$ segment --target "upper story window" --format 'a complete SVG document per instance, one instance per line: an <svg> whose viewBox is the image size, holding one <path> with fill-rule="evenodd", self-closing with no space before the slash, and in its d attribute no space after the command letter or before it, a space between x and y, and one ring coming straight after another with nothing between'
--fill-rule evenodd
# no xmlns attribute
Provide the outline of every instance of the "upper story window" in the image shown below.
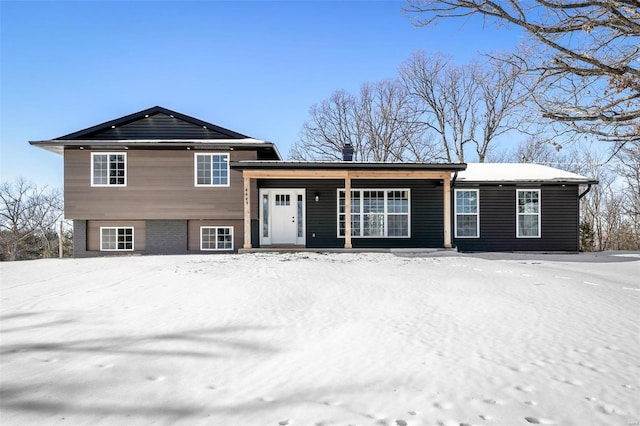
<svg viewBox="0 0 640 426"><path fill-rule="evenodd" d="M126 186L126 153L122 152L123 153L92 153L91 172L91 186Z"/></svg>
<svg viewBox="0 0 640 426"><path fill-rule="evenodd" d="M229 186L229 154L225 153L199 153L195 155L195 186Z"/></svg>
<svg viewBox="0 0 640 426"><path fill-rule="evenodd" d="M476 189L455 189L455 238L479 238L479 191Z"/></svg>
<svg viewBox="0 0 640 426"><path fill-rule="evenodd" d="M381 189L363 190L357 189L351 191L351 236L356 237L380 237L384 238L395 237L410 237L410 191L406 189ZM346 226L346 211L345 190L339 190L338 203L338 237L344 237Z"/></svg>
<svg viewBox="0 0 640 426"><path fill-rule="evenodd" d="M517 190L516 211L516 234L518 238L541 238L541 210L540 205L541 201L540 190Z"/></svg>

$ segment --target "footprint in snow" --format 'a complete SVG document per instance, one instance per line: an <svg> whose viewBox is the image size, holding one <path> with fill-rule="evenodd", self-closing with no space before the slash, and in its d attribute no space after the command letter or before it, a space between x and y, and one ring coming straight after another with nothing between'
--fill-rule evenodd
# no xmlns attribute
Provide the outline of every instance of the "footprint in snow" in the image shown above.
<svg viewBox="0 0 640 426"><path fill-rule="evenodd" d="M115 365L111 364L98 364L97 367L103 369L108 369L113 367Z"/></svg>
<svg viewBox="0 0 640 426"><path fill-rule="evenodd" d="M286 426L292 424L292 423L289 419L285 419L278 422L278 425L281 426Z"/></svg>
<svg viewBox="0 0 640 426"><path fill-rule="evenodd" d="M525 420L530 423L535 424L549 425L553 425L557 424L554 421L546 419L541 418L529 417L525 417Z"/></svg>
<svg viewBox="0 0 640 426"><path fill-rule="evenodd" d="M419 414L419 412L412 410L407 412L409 413L407 414L411 414L409 415L415 416Z"/></svg>
<svg viewBox="0 0 640 426"><path fill-rule="evenodd" d="M493 419L494 418L490 415L482 414L478 416L483 420L488 421L489 421Z"/></svg>
<svg viewBox="0 0 640 426"><path fill-rule="evenodd" d="M515 372L520 372L525 373L530 371L527 367L523 366L510 366L509 369Z"/></svg>
<svg viewBox="0 0 640 426"><path fill-rule="evenodd" d="M397 419L395 422L397 426L408 426L408 422L404 420L400 419Z"/></svg>
<svg viewBox="0 0 640 426"><path fill-rule="evenodd" d="M148 375L147 380L157 382L166 380L165 379L165 377L161 376L149 376Z"/></svg>
<svg viewBox="0 0 640 426"><path fill-rule="evenodd" d="M525 401L524 403L531 406L535 406L539 404L535 401L531 400L529 401Z"/></svg>
<svg viewBox="0 0 640 426"><path fill-rule="evenodd" d="M528 386L517 386L516 389L522 392L529 393L534 391L536 389L532 386L526 385Z"/></svg>
<svg viewBox="0 0 640 426"><path fill-rule="evenodd" d="M453 404L449 402L437 402L433 404L434 407L445 410L450 410L452 407L453 409Z"/></svg>
<svg viewBox="0 0 640 426"><path fill-rule="evenodd" d="M622 415L622 416L626 415L626 412L614 405L605 403L598 406L598 410L605 414L609 415L614 414Z"/></svg>

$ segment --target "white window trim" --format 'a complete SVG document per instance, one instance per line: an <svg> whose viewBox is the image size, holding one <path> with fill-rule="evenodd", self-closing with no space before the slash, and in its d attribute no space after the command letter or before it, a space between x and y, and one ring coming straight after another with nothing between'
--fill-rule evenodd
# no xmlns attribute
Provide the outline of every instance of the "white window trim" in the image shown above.
<svg viewBox="0 0 640 426"><path fill-rule="evenodd" d="M111 226L109 227L100 227L100 251L116 251L120 252L127 251L135 251L135 228L130 226ZM116 231L120 229L130 229L132 232L132 249L105 249L103 246L103 229L115 229Z"/></svg>
<svg viewBox="0 0 640 426"><path fill-rule="evenodd" d="M231 178L230 171L230 154L227 152L194 152L194 185L197 187L229 187ZM213 174L214 170L212 162L211 164L211 174L212 172L211 180L212 184L198 184L198 156L208 156L210 163L214 155L221 155L226 156L227 178L227 184L213 184Z"/></svg>
<svg viewBox="0 0 640 426"><path fill-rule="evenodd" d="M480 238L480 208L479 189L472 189L460 188L454 190L454 232L455 238L465 239L474 238ZM457 192L476 192L476 213L457 213ZM467 216L477 216L476 231L476 236L458 236L458 226L457 217L458 215Z"/></svg>
<svg viewBox="0 0 640 426"><path fill-rule="evenodd" d="M351 238L376 239L374 238L393 239L406 239L411 238L411 190L408 188L351 188L351 192L358 191L362 192L369 191L384 191L384 210L383 214L384 220L384 229L385 235L377 236L351 235ZM407 214L408 222L408 235L404 236L388 236L388 216L400 215L401 214L388 213L388 203L387 199L389 191L406 191L408 195L408 210ZM336 207L337 217L337 238L344 239L346 235L340 235L340 192L344 192L346 188L337 188L337 203ZM362 203L359 215L361 218L361 224L360 229L362 234L363 228L363 220L364 214L362 211ZM361 193L360 199L363 203L363 198Z"/></svg>
<svg viewBox="0 0 640 426"><path fill-rule="evenodd" d="M128 161L126 152L92 152L91 155L90 175L90 179L91 187L126 187L128 182L127 176L128 174ZM123 155L125 168L124 173L124 184L109 184L111 183L103 184L98 184L94 183L94 157L97 155Z"/></svg>
<svg viewBox="0 0 640 426"><path fill-rule="evenodd" d="M234 226L200 226L200 251L230 251L234 250ZM203 248L203 242L202 233L203 229L216 229L216 236L217 238L217 229L230 229L231 244L231 248L218 248L218 242L216 238L216 248Z"/></svg>
<svg viewBox="0 0 640 426"><path fill-rule="evenodd" d="M306 245L306 189L294 188L261 188L259 191L259 211L260 245L272 245L273 232L272 228L275 200L274 195L284 192L288 192L295 193L295 198L290 202L297 204L297 197L302 195L302 216L296 216L298 223L302 223L302 236L297 236L295 245ZM268 202L268 215L266 225L265 225L264 200L266 194ZM266 226L267 236L264 235L265 226Z"/></svg>
<svg viewBox="0 0 640 426"><path fill-rule="evenodd" d="M516 238L530 239L541 238L541 220L542 206L541 189L527 189L523 188L516 190L516 196L515 200L516 208L516 222L515 226L516 230ZM519 201L519 194L522 192L538 192L538 213L520 213L518 201ZM537 228L537 236L521 236L519 231L520 229L519 224L519 220L520 216L527 216L531 215L538 215Z"/></svg>

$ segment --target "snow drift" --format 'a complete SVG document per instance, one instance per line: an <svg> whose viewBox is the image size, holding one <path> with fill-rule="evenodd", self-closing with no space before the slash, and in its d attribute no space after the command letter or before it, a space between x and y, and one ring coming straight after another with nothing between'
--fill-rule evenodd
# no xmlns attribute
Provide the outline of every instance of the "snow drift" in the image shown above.
<svg viewBox="0 0 640 426"><path fill-rule="evenodd" d="M289 425L510 425L546 424L569 425L627 425L640 423L640 346L638 338L640 261L592 263L577 254L569 261L508 257L490 260L474 256L453 254L425 256L383 254L255 253L242 255L129 257L70 260L47 260L2 264L1 325L1 421L3 425L42 424L107 425L134 424Z"/></svg>

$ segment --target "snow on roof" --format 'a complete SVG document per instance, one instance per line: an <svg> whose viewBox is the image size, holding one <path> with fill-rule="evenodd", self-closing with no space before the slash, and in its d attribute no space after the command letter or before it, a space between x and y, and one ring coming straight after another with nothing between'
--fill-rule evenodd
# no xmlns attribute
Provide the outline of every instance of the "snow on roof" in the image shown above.
<svg viewBox="0 0 640 426"><path fill-rule="evenodd" d="M555 168L538 164L526 163L467 163L467 169L458 173L457 182L561 182L584 183L597 183L597 181L580 175Z"/></svg>

